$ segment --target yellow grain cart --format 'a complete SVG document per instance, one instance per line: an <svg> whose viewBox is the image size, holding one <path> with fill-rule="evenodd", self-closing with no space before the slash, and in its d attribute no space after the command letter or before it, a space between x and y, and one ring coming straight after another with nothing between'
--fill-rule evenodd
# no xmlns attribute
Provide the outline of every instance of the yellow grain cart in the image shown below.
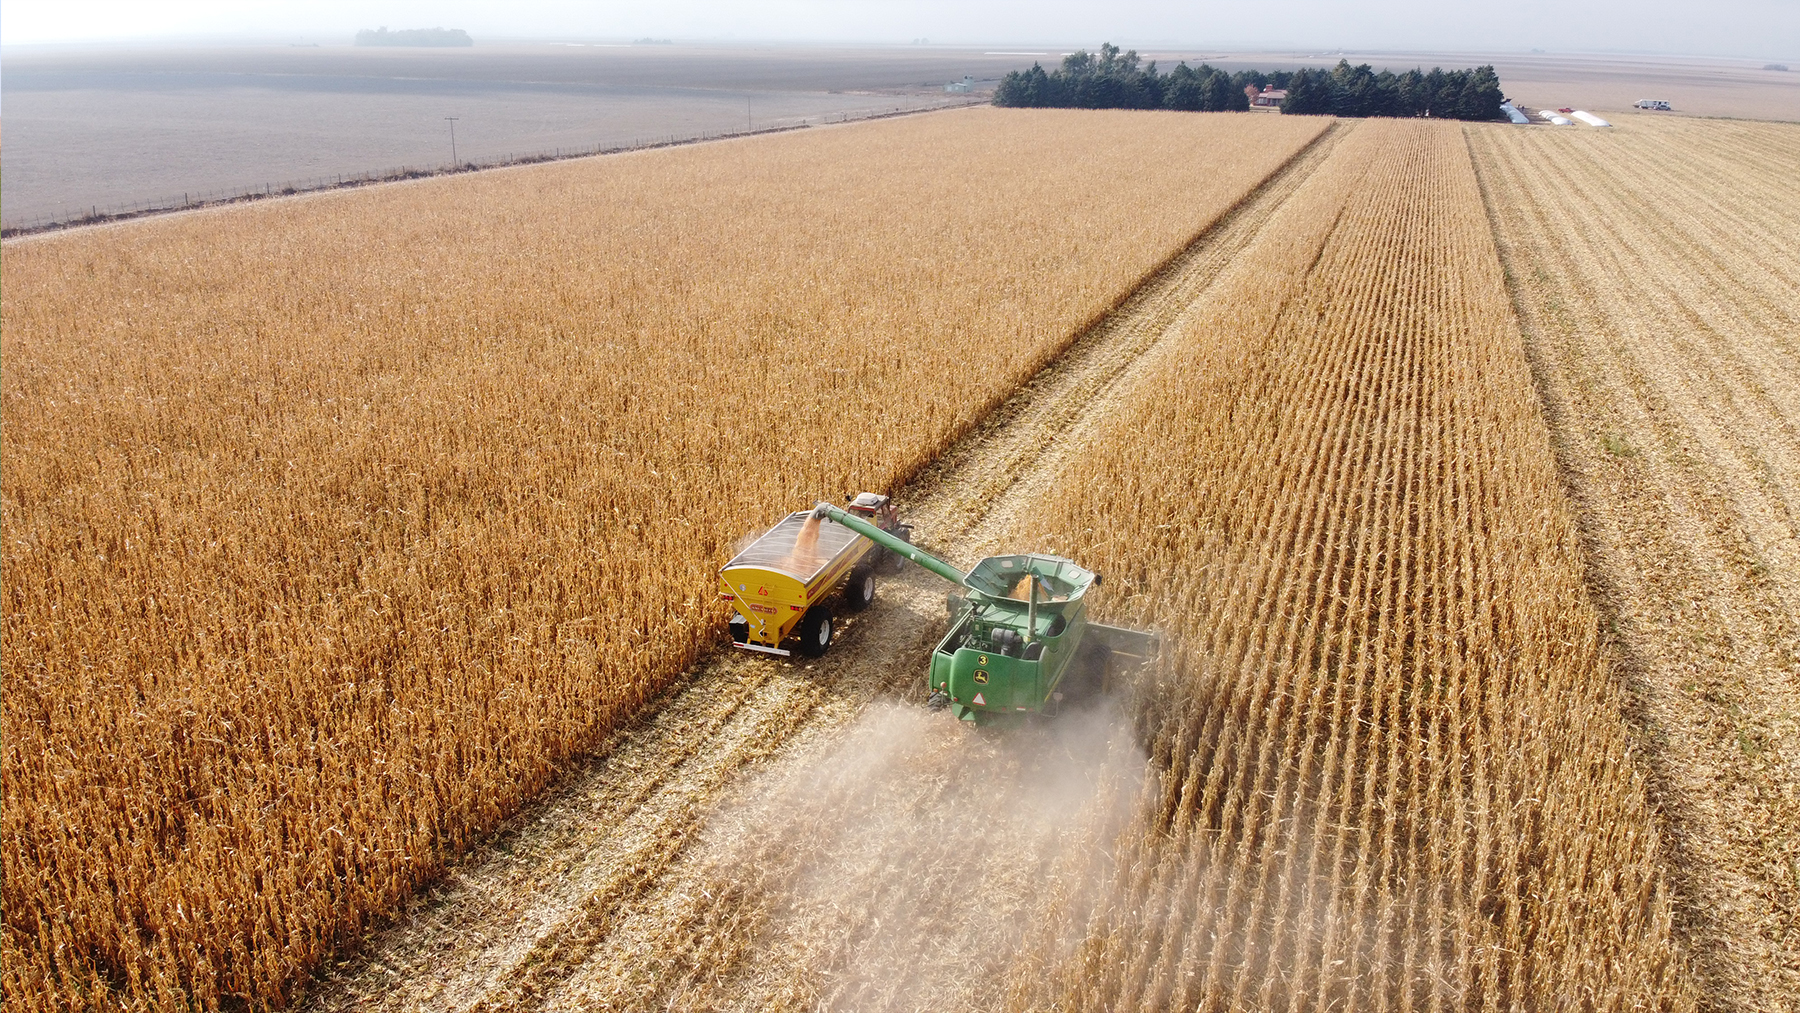
<svg viewBox="0 0 1800 1013"><path fill-rule="evenodd" d="M863 611L875 598L875 569L900 567L901 557L839 523L822 525L810 509L791 513L718 570L718 593L739 612L731 618L731 641L742 649L786 656L793 652L782 646L792 639L805 657L819 657L832 643L833 610ZM850 499L850 512L905 542L911 542L913 528L901 523L892 501L875 493L862 493Z"/></svg>
<svg viewBox="0 0 1800 1013"><path fill-rule="evenodd" d="M821 524L812 510L792 512L720 569L720 593L737 611L730 624L733 643L742 648L784 656L792 654L784 645L793 639L802 655L817 657L827 650L833 635L833 608L856 612L866 609L874 597L876 571L885 565L897 569L902 558L843 525ZM849 509L853 514L904 541L910 541L910 527L900 523L888 497L865 492L851 499Z"/></svg>

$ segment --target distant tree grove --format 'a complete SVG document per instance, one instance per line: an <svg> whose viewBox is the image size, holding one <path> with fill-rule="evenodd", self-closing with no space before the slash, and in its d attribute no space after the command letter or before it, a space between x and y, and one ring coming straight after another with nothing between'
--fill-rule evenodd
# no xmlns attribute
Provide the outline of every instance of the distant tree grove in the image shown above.
<svg viewBox="0 0 1800 1013"><path fill-rule="evenodd" d="M1280 107L1283 113L1403 117L1425 116L1469 120L1498 119L1503 98L1499 80L1491 65L1462 70L1376 72L1367 64L1354 67L1342 59L1334 69L1265 72L1248 70L1230 73L1203 63L1191 68L1184 62L1165 74L1159 72L1154 61L1143 67L1135 50L1123 51L1108 42L1095 54L1083 50L1065 57L1059 70L1047 72L1037 63L1028 70L1008 72L995 91L994 105L1008 107L1167 109L1191 111L1248 110L1251 94L1270 86L1288 91Z"/></svg>

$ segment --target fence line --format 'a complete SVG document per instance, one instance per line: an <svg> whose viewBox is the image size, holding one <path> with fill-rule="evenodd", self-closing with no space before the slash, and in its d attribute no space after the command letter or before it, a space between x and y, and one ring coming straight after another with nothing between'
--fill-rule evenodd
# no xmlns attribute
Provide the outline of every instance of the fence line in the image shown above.
<svg viewBox="0 0 1800 1013"><path fill-rule="evenodd" d="M672 134L651 139L635 138L630 144L606 143L576 147L558 147L520 155L509 152L504 158L470 159L429 167L405 166L359 173L316 176L276 183L266 183L260 188L236 188L203 192L189 192L173 197L109 205L105 208L93 203L88 213L72 216L40 215L0 226L0 237L9 238L187 210L221 206L276 197L570 159L801 130L816 125L810 117L794 123L731 131L704 131L693 134ZM857 114L825 115L817 118L819 125L890 118L986 103L969 101Z"/></svg>

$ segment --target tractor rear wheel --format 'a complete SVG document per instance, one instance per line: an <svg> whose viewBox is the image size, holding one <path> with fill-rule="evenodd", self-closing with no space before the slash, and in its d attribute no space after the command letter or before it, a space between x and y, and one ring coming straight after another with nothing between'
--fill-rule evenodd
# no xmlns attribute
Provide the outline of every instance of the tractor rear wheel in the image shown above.
<svg viewBox="0 0 1800 1013"><path fill-rule="evenodd" d="M901 572L904 568L907 558L901 554L892 550L884 549L889 561L889 566L893 572ZM911 533L911 528L903 526L892 532L897 538L910 545Z"/></svg>
<svg viewBox="0 0 1800 1013"><path fill-rule="evenodd" d="M833 634L833 623L830 611L822 606L814 606L806 611L801 620L799 631L799 650L806 657L818 657L823 655L830 644Z"/></svg>
<svg viewBox="0 0 1800 1013"><path fill-rule="evenodd" d="M868 608L873 600L875 592L875 571L873 566L865 565L858 567L852 572L845 588L844 599L847 607L852 611L860 612Z"/></svg>

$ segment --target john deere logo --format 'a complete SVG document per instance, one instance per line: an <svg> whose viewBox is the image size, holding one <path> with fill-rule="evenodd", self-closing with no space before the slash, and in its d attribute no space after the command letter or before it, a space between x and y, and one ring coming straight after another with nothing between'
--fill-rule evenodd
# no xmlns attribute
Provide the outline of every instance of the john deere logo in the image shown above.
<svg viewBox="0 0 1800 1013"><path fill-rule="evenodd" d="M988 674L983 671L977 671L974 676L974 681L978 684L984 685L988 683Z"/></svg>

